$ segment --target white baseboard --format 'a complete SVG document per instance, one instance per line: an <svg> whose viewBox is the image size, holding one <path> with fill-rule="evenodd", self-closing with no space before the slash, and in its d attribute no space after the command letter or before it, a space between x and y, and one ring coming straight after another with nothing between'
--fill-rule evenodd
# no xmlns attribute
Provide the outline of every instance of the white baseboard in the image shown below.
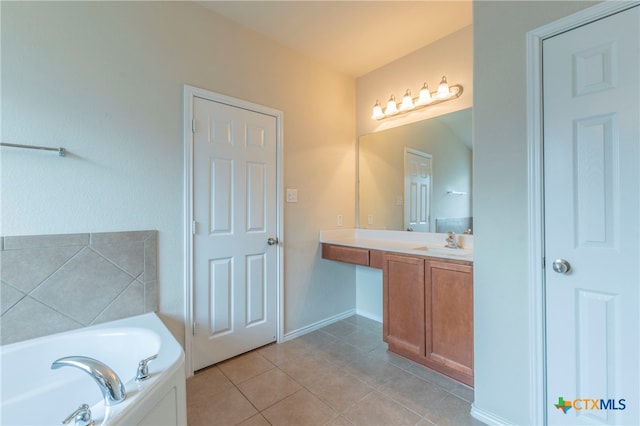
<svg viewBox="0 0 640 426"><path fill-rule="evenodd" d="M318 322L312 324L284 334L283 341L287 341L296 338L314 331L336 322L347 318L356 314L355 309L352 309L345 312L333 316Z"/></svg>
<svg viewBox="0 0 640 426"><path fill-rule="evenodd" d="M487 411L478 408L473 404L472 404L470 413L472 417L488 425L505 426L511 426L511 424L504 419Z"/></svg>
<svg viewBox="0 0 640 426"><path fill-rule="evenodd" d="M355 314L372 320L377 322L382 323L382 318L380 315L356 309Z"/></svg>

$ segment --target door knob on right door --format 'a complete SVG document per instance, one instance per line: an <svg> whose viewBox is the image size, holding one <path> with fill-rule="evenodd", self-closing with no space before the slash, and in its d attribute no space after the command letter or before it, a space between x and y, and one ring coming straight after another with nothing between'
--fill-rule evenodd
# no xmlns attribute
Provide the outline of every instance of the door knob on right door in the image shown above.
<svg viewBox="0 0 640 426"><path fill-rule="evenodd" d="M564 259L557 259L553 262L552 266L554 271L558 273L563 273L561 274L567 273L571 270L571 266L569 262Z"/></svg>

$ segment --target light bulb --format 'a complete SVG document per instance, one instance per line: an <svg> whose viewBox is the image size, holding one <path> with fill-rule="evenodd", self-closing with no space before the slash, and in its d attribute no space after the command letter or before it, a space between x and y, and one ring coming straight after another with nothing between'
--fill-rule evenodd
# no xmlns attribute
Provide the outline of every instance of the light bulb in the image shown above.
<svg viewBox="0 0 640 426"><path fill-rule="evenodd" d="M385 115L394 115L398 113L399 112L395 101L395 96L393 95L392 94L387 104L385 111L384 110Z"/></svg>
<svg viewBox="0 0 640 426"><path fill-rule="evenodd" d="M448 83L447 82L446 76L443 76L441 81L438 87L437 93L437 97L442 99L447 98L451 95Z"/></svg>
<svg viewBox="0 0 640 426"><path fill-rule="evenodd" d="M373 108L372 119L377 120L378 120L384 117L384 115L383 111L379 102L379 100L377 100L376 103Z"/></svg>
<svg viewBox="0 0 640 426"><path fill-rule="evenodd" d="M400 107L400 111L404 112L407 111L414 109L414 105L410 90L408 89L407 89L403 97L402 103L401 103Z"/></svg>
<svg viewBox="0 0 640 426"><path fill-rule="evenodd" d="M419 96L417 102L418 105L425 105L430 103L432 99L431 96L427 83L425 82L419 93Z"/></svg>

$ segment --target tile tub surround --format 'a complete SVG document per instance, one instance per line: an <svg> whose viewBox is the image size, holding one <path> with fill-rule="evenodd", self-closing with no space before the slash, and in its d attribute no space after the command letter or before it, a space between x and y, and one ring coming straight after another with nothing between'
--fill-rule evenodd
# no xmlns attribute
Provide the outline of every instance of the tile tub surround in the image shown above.
<svg viewBox="0 0 640 426"><path fill-rule="evenodd" d="M157 310L157 230L141 231L0 237L0 331L0 344L6 344L149 312Z"/></svg>

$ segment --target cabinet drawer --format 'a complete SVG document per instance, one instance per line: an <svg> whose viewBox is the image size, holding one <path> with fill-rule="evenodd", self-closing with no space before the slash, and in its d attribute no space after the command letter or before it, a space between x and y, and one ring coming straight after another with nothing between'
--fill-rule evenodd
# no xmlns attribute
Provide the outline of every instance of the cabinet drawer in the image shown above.
<svg viewBox="0 0 640 426"><path fill-rule="evenodd" d="M369 266L369 250L364 248L350 247L323 243L322 248L322 258L326 259L333 260L365 266Z"/></svg>

